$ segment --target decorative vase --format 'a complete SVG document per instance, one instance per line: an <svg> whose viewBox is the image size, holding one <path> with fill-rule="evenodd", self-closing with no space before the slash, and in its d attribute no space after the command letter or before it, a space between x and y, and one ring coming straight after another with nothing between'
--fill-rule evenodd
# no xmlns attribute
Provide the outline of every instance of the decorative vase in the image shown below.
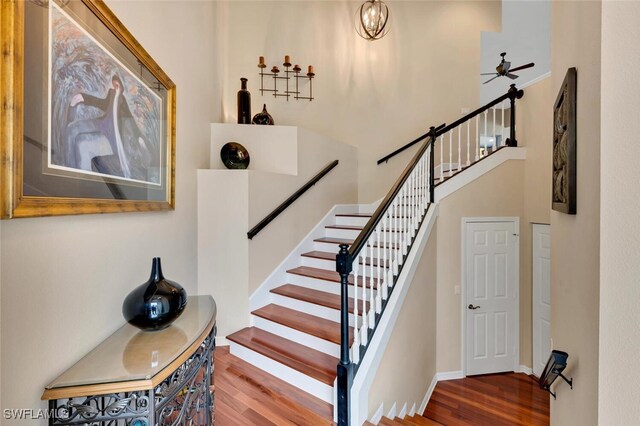
<svg viewBox="0 0 640 426"><path fill-rule="evenodd" d="M136 288L125 298L122 309L124 318L132 325L143 330L150 331L160 330L167 327L182 314L187 304L187 294L183 287L176 283L167 279L163 275L161 267L161 259L157 257L152 260L151 276L148 281Z"/></svg>
<svg viewBox="0 0 640 426"><path fill-rule="evenodd" d="M263 108L262 112L256 114L253 118L252 123L258 125L274 125L274 121L272 116L268 113L266 108L266 104L263 104Z"/></svg>
<svg viewBox="0 0 640 426"><path fill-rule="evenodd" d="M220 153L221 159L226 167L229 169L247 169L250 162L250 156L247 150L240 144L236 142L229 142L223 146Z"/></svg>
<svg viewBox="0 0 640 426"><path fill-rule="evenodd" d="M247 89L247 78L241 78L241 90L238 91L237 96L238 122L238 124L251 124L251 97L250 93Z"/></svg>

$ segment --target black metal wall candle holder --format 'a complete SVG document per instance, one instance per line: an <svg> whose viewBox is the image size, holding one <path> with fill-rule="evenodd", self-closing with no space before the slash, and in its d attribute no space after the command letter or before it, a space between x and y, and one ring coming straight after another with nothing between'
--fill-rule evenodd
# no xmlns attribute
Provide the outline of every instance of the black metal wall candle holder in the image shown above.
<svg viewBox="0 0 640 426"><path fill-rule="evenodd" d="M306 74L301 74L302 69L296 63L291 70L292 64L288 55L286 55L283 65L284 69L284 76L279 75L281 72L278 66L273 66L270 72L264 72L265 68L267 67L263 56L260 56L258 66L260 70L259 74L260 78L260 91L263 96L265 92L271 92L274 97L285 97L288 102L290 97L292 97L297 100L307 100L311 101L314 99L312 85L315 74L313 65L308 65L308 72ZM308 90L308 96L301 96L300 85L300 79L309 81ZM265 88L265 77L273 79L273 88ZM285 84L285 90L278 89L278 80L284 80ZM290 79L295 78L295 90L290 90Z"/></svg>
<svg viewBox="0 0 640 426"><path fill-rule="evenodd" d="M545 367L539 379L539 386L548 392L556 399L556 394L549 389L558 376L565 380L564 381L570 385L571 389L573 389L573 378L567 379L561 372L566 368L568 355L566 352L555 350L553 350Z"/></svg>

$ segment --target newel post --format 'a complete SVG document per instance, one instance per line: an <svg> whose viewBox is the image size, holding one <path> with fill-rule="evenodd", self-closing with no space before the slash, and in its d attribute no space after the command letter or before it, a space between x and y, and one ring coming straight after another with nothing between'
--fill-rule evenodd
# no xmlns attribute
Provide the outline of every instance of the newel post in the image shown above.
<svg viewBox="0 0 640 426"><path fill-rule="evenodd" d="M347 244L341 244L339 252L336 257L336 271L340 274L341 282L341 351L340 362L337 367L337 403L338 425L343 426L350 426L350 393L353 376L353 366L350 361L349 346L349 317L348 294L348 277L352 270L352 261Z"/></svg>
<svg viewBox="0 0 640 426"><path fill-rule="evenodd" d="M510 147L517 147L516 130L516 107L515 100L523 97L525 91L516 89L515 84L511 84L508 91L510 102L510 137L506 140L506 145Z"/></svg>

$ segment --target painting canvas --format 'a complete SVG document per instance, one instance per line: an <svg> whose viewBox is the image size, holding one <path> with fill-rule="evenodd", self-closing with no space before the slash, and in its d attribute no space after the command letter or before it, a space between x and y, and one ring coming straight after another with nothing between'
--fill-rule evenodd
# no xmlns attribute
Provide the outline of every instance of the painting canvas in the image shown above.
<svg viewBox="0 0 640 426"><path fill-rule="evenodd" d="M553 147L552 203L552 209L569 214L576 214L576 187L577 183L576 166L576 91L577 73L576 68L570 68L567 72L554 106Z"/></svg>
<svg viewBox="0 0 640 426"><path fill-rule="evenodd" d="M107 176L127 181L160 185L162 99L152 91L135 75L125 67L117 57L77 23L55 3L50 2L50 39L49 130L48 159L50 168L74 172L87 175Z"/></svg>
<svg viewBox="0 0 640 426"><path fill-rule="evenodd" d="M3 63L3 77L0 81L0 101L7 106L0 131L0 215L1 219L57 215L171 210L175 207L175 190L176 86L166 74L102 0L50 0L46 2L25 1L4 2L0 22L0 42L3 52L14 52Z"/></svg>

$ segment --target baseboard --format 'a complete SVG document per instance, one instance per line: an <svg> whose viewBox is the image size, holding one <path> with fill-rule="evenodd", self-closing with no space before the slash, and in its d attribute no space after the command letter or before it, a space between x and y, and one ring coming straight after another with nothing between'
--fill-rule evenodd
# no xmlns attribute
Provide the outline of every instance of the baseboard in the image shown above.
<svg viewBox="0 0 640 426"><path fill-rule="evenodd" d="M411 408L407 414L407 415L411 417L415 415L416 413L416 403L413 403L412 407Z"/></svg>
<svg viewBox="0 0 640 426"><path fill-rule="evenodd" d="M215 341L215 345L216 347L229 346L230 344L230 342L225 338L227 337L220 336L216 336Z"/></svg>
<svg viewBox="0 0 640 426"><path fill-rule="evenodd" d="M404 418L407 414L407 404L405 401L405 403L400 411L397 416L398 417L401 419L405 419Z"/></svg>
<svg viewBox="0 0 640 426"><path fill-rule="evenodd" d="M437 384L438 380L438 373L436 373L433 377L430 385L425 395L419 408L418 414L422 416L423 415L425 411L432 394Z"/></svg>
<svg viewBox="0 0 640 426"><path fill-rule="evenodd" d="M371 419L370 422L376 425L380 422L384 414L384 405L382 402L379 407L374 414Z"/></svg>
<svg viewBox="0 0 640 426"><path fill-rule="evenodd" d="M386 417L390 419L394 419L396 416L397 408L397 404L394 402Z"/></svg>
<svg viewBox="0 0 640 426"><path fill-rule="evenodd" d="M519 371L517 372L523 373L528 375L532 375L533 373L532 368L524 365L520 365L519 367Z"/></svg>
<svg viewBox="0 0 640 426"><path fill-rule="evenodd" d="M462 370L458 370L460 371L455 371L441 372L437 373L437 379L438 381L442 381L460 379L464 378L464 375Z"/></svg>

